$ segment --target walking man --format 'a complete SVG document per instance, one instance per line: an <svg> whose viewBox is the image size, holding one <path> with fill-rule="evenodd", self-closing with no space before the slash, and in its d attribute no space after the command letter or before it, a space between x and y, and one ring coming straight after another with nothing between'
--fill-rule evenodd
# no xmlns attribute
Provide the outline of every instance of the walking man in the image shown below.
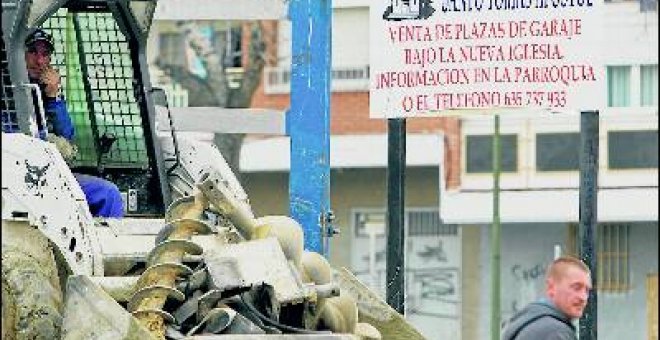
<svg viewBox="0 0 660 340"><path fill-rule="evenodd" d="M545 279L546 285L545 297L538 301L531 303L511 318L502 336L502 340L577 340L575 329L573 321L581 317L587 304L589 293L592 287L591 275L588 267L580 260L573 257L565 256L553 261L547 271Z"/></svg>

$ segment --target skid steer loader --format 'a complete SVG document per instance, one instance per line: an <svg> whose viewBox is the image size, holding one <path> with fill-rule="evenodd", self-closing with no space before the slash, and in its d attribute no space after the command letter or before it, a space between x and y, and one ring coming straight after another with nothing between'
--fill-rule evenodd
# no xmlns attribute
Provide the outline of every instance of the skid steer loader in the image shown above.
<svg viewBox="0 0 660 340"><path fill-rule="evenodd" d="M145 44L157 2L153 0L2 0L2 8L2 198L2 339L230 339L422 339L421 335L346 270L333 270L321 255L303 250L303 232L295 220L285 216L254 216L244 190L215 146L178 136L165 107L155 105L156 90L151 88L145 56ZM29 83L24 57L26 36L39 27L55 37L52 62L62 77L62 90L76 130L76 157L65 160L62 146L38 138L46 117L38 99L41 89ZM98 176L114 182L122 193L126 215L123 219L93 218L73 172Z"/></svg>

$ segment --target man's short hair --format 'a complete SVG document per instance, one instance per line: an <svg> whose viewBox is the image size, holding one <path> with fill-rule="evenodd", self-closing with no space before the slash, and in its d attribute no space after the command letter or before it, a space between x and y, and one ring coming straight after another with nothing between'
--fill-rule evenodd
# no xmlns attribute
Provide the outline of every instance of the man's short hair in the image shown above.
<svg viewBox="0 0 660 340"><path fill-rule="evenodd" d="M590 269L588 267L584 262L577 258L570 256L561 256L553 261L548 268L546 272L546 279L551 279L549 278L558 279L564 275L565 269L568 266L573 266L582 270L588 274L591 275Z"/></svg>
<svg viewBox="0 0 660 340"><path fill-rule="evenodd" d="M48 33L42 29L37 29L30 33L27 37L25 41L25 47L29 50L35 46L38 41L44 42L47 46L50 54L54 51L54 45L52 36Z"/></svg>

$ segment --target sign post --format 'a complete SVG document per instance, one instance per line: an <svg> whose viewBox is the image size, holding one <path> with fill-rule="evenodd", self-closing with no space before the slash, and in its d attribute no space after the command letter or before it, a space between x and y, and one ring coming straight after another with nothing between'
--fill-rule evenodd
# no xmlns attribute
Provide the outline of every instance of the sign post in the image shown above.
<svg viewBox="0 0 660 340"><path fill-rule="evenodd" d="M531 116L540 113L592 110L605 104L606 85L599 48L602 44L602 0L375 0L370 3L370 117L384 119L451 116L468 114L501 115L510 112L522 112ZM498 144L494 135L494 186L491 276L492 281L491 327L493 340L498 338L500 322L499 266L500 248L499 205ZM403 292L404 283L389 279L390 259L403 259L403 248L396 246L393 250L388 249L388 290ZM390 231L388 225L388 245L395 245L399 240L389 238L399 234ZM496 117L496 134L500 122ZM389 252L401 251L398 256ZM388 208L395 203L388 200ZM389 287L399 283L401 287Z"/></svg>
<svg viewBox="0 0 660 340"><path fill-rule="evenodd" d="M597 268L595 245L595 234L597 227L597 205L599 133L599 111L586 111L581 113L580 122L580 138L581 142L580 155L579 229L580 251L580 257L589 268L592 274L592 288L590 292L589 301L579 322L579 340L597 340L597 283L594 279Z"/></svg>
<svg viewBox="0 0 660 340"><path fill-rule="evenodd" d="M328 237L327 226L331 221L330 196L330 128L329 124L330 108L331 47L332 0L295 0L289 2L289 10L292 27L291 101L291 107L287 116L287 131L291 138L291 157L289 191L289 204L291 216L303 226L305 238L304 245L305 249L319 253L327 257L329 250L323 241Z"/></svg>
<svg viewBox="0 0 660 340"><path fill-rule="evenodd" d="M500 268L501 264L501 232L499 202L501 159L500 134L500 119L499 115L494 115L494 131L492 151L493 155L493 216L491 234L491 246L490 250L491 254L491 340L499 340L500 336L501 312L501 295L500 284L501 272Z"/></svg>
<svg viewBox="0 0 660 340"><path fill-rule="evenodd" d="M405 312L405 236L405 169L406 147L406 120L401 118L388 119L388 157L387 180L387 208L386 241L386 302L402 316Z"/></svg>

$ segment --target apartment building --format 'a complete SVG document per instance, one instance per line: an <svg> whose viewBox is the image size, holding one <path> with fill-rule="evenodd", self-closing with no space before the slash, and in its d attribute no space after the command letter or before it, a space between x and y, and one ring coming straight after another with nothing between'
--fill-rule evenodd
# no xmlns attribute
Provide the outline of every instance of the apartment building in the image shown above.
<svg viewBox="0 0 660 340"><path fill-rule="evenodd" d="M658 233L658 33L657 2L611 1L605 3L604 18L608 42L602 52L606 64L607 102L599 107L600 121L597 271L599 339L657 339L657 311ZM492 117L470 117L460 118L416 118L407 120L406 220L407 236L406 316L430 339L484 339L489 337L490 293L490 225L492 213L491 147L493 128ZM501 311L503 319L542 294L545 265L553 258L556 247L573 254L579 242L577 236L579 172L579 114L569 113L543 116L523 114L501 116L502 149L501 204L502 236L501 286L502 292ZM341 233L330 241L330 261L336 266L350 267L364 282L385 293L385 235L387 143L386 120L369 119L369 0L335 0L333 14L331 122L331 206ZM257 216L288 213L289 142L287 136L252 136L245 140L241 154L242 181ZM290 101L291 27L285 20L274 25L277 44L269 49L270 61L252 103L254 107L287 110ZM184 43L173 21L157 18L151 35L150 53L193 67L194 59L184 53ZM240 55L241 25L224 21L214 23L215 30L225 35L236 55ZM240 79L240 58L235 58L236 75Z"/></svg>

